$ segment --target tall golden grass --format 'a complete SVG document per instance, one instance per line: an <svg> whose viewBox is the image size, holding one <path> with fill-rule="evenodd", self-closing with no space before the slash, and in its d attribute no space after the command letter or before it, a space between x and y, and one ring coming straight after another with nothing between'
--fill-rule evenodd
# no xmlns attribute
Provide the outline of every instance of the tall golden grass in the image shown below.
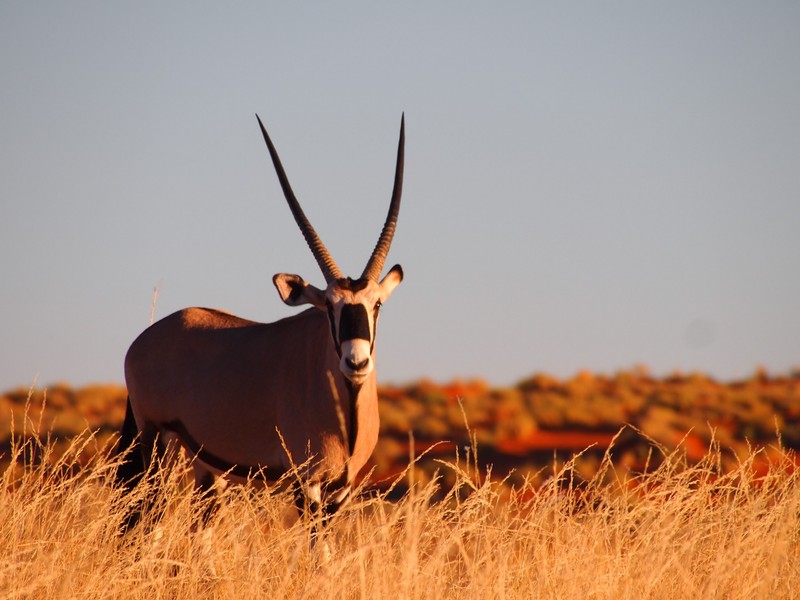
<svg viewBox="0 0 800 600"><path fill-rule="evenodd" d="M290 518L293 504L287 492L269 493L232 485L222 492L219 510L206 527L197 524L203 507L186 483L186 461L170 472L156 471L128 497L110 485L117 462L108 449L93 449L88 466L81 457L96 441L88 431L53 461L51 443L37 437L12 446L12 460L2 476L0 492L0 594L4 598L527 598L633 598L792 598L800 596L800 479L792 454L781 451L766 470L756 449L733 470L723 471L719 448L713 447L699 464L688 465L680 448L644 475L628 473L606 460L591 481L580 481L569 462L538 488L523 485L512 491L461 460L440 463L441 469L455 475L456 485L443 495L437 480L415 483L413 465L402 476L411 482L410 492L394 503L384 495L364 491L340 511L314 547L309 544L309 522ZM144 496L164 503L167 509L158 524L149 520L122 537L118 529L130 505ZM330 548L330 560L320 548Z"/></svg>

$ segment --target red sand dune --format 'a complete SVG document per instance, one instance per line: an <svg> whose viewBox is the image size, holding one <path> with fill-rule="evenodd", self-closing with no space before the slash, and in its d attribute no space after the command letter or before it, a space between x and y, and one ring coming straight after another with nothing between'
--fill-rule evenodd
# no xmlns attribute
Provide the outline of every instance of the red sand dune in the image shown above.
<svg viewBox="0 0 800 600"><path fill-rule="evenodd" d="M607 448L616 434L587 431L556 431L540 430L524 438L497 440L496 447L498 451L512 455L524 455L534 451L561 450L570 450L579 451L593 445L602 448Z"/></svg>

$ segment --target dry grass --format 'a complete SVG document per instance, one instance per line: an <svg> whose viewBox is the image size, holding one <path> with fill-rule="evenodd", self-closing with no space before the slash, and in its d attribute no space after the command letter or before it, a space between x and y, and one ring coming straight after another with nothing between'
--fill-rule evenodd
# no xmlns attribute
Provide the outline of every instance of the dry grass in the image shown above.
<svg viewBox="0 0 800 600"><path fill-rule="evenodd" d="M141 527L121 538L116 532L130 498L107 485L116 465L103 451L87 466L76 467L82 445L95 443L89 434L75 441L54 467L46 466L47 442L33 441L13 448L16 457L35 456L24 468L8 468L3 475L0 493L0 595L5 598L542 598L800 598L800 481L793 457L785 454L764 474L755 451L732 472L722 473L719 452L713 449L699 465L689 467L676 451L653 472L637 476L622 474L607 460L592 481L572 486L573 472L569 464L539 489L526 488L513 493L497 482L483 481L462 462L441 466L456 473L457 485L442 502L431 499L439 493L436 482L416 485L399 503L364 493L342 510L324 535L333 555L326 564L319 548L309 549L308 523L286 524L291 502L287 495L231 486L224 493L220 510L206 529L193 526L199 509L179 470L169 475L158 473L135 492L164 500L168 508L159 526Z"/></svg>

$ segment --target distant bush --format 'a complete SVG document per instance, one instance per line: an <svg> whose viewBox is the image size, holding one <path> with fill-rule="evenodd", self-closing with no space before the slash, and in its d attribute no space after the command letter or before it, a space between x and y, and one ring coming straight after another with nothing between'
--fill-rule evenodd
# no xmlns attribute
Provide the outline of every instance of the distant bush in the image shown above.
<svg viewBox="0 0 800 600"><path fill-rule="evenodd" d="M744 380L722 384L703 374L673 374L660 380L652 377L643 367L607 376L584 372L563 381L540 372L510 388L492 388L481 380L458 381L442 386L426 379L406 386L381 386L380 391L381 434L374 461L377 477L400 470L409 462L408 436L411 431L422 450L443 439L462 449L478 444L478 454L484 468L492 465L494 474L501 478L518 469L512 480L519 480L520 473L536 474L556 460L566 461L589 445L595 445L578 459L581 474L588 474L602 456L613 434L630 424L644 435L624 435L617 441L612 458L627 469L639 469L681 443L689 458L702 455L710 444L720 444L722 453L731 461L749 451L748 444L762 446L776 443L779 435L784 449L800 449L800 372L770 378L763 370ZM118 431L124 418L126 390L118 386L91 386L75 389L59 384L44 390L13 389L0 396L0 457L8 461L12 429L21 440L34 434L50 436L56 444L65 444L84 431L94 432L98 440L108 440ZM431 478L439 466L435 461L443 451L450 452L452 445L433 450L417 466Z"/></svg>

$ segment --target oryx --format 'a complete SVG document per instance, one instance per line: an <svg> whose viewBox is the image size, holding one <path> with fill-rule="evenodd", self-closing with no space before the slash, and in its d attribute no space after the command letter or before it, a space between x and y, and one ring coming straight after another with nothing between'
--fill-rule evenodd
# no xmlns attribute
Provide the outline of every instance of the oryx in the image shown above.
<svg viewBox="0 0 800 600"><path fill-rule="evenodd" d="M368 460L377 442L379 424L375 367L375 338L380 309L404 276L399 264L380 277L396 226L402 190L404 157L404 117L401 122L393 190L389 209L380 237L361 275L355 279L344 276L304 214L292 190L276 150L260 119L256 116L288 205L325 278L326 288L317 288L295 274L278 273L272 278L282 301L290 306L311 305L308 310L273 323L258 323L217 310L187 307L152 324L131 345L124 362L129 397L119 449L126 450L136 443L141 452L129 452L117 473L118 481L131 488L148 466L152 455L163 456L168 441L176 439L192 458L196 487L205 492L211 489L216 475L222 474L237 482L259 478L276 481L294 465L305 464L296 491L299 507L332 514L348 496L354 479Z"/></svg>

